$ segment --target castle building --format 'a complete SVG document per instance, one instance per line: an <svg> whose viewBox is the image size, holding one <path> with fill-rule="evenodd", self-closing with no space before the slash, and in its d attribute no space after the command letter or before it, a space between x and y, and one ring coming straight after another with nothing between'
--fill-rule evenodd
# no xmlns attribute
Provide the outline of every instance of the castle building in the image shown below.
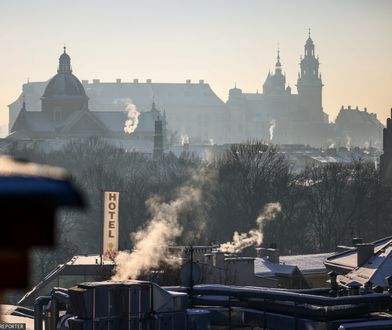
<svg viewBox="0 0 392 330"><path fill-rule="evenodd" d="M309 34L304 49L304 56L301 60L297 86L298 94L293 94L290 86L286 85L286 77L282 70L282 66L279 49L276 60L274 73L269 72L263 85L263 93L244 93L237 87L230 90L227 103L231 116L229 120L241 123L235 127L234 140L243 140L258 138L276 143L295 144L301 143L306 144L310 143L314 145L319 146L326 142L328 131L328 116L323 112L322 101L322 89L323 85L319 71L319 61L315 54L315 46Z"/></svg>
<svg viewBox="0 0 392 330"><path fill-rule="evenodd" d="M70 56L64 51L59 60L58 73L47 82L29 82L23 85L23 91L16 101L9 105L9 120L10 139L41 139L64 138L97 135L126 143L133 149L149 140L149 148L153 149L155 122L159 114L155 106L167 110L163 119L163 137L164 149L169 145L179 144L181 135L189 137L190 144L217 144L238 143L256 139L278 144L304 144L316 147L329 146L331 140L336 142L349 136L354 137L350 145L363 147L364 141L372 141L373 145L381 142L382 125L374 115L343 110L339 116L336 125L329 123L328 115L323 111L322 100L323 83L319 69L319 60L315 52L315 45L309 33L304 46L304 54L301 60L295 94L287 83L279 49L277 54L274 72L269 72L262 86L262 93L246 93L236 86L229 90L229 96L226 102L220 99L203 79L193 84L189 79L184 83L154 83L148 78L145 83L135 79L130 82L122 82L120 78L113 82L102 82L97 79L80 81L72 72ZM124 133L124 124L129 118L128 107L135 108L140 114L136 129L130 134ZM361 125L353 125L359 120ZM154 100L152 108L150 100Z"/></svg>
<svg viewBox="0 0 392 330"><path fill-rule="evenodd" d="M357 146L369 148L370 147L374 147L380 150L382 145L382 134L384 126L378 119L376 114L368 112L366 107L362 111L357 106L355 109L350 106L346 107L342 106L335 122L336 133L335 134L336 140L340 146L350 148L353 146Z"/></svg>

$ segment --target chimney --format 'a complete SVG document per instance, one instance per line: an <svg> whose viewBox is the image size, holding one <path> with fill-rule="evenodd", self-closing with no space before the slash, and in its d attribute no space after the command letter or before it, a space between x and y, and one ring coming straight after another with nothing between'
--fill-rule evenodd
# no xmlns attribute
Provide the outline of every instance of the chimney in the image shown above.
<svg viewBox="0 0 392 330"><path fill-rule="evenodd" d="M358 244L362 244L363 242L362 238L356 237L355 236L352 240L352 245L355 246Z"/></svg>
<svg viewBox="0 0 392 330"><path fill-rule="evenodd" d="M121 83L121 79L119 78L117 78L116 81L117 84L120 84Z"/></svg>
<svg viewBox="0 0 392 330"><path fill-rule="evenodd" d="M219 268L223 268L224 266L224 264L225 254L219 251L218 251L214 253L213 258L213 266Z"/></svg>
<svg viewBox="0 0 392 330"><path fill-rule="evenodd" d="M186 84L191 84L191 80L189 79L187 79L186 82Z"/></svg>
<svg viewBox="0 0 392 330"><path fill-rule="evenodd" d="M82 84L85 85L89 83L89 80L82 80Z"/></svg>
<svg viewBox="0 0 392 330"><path fill-rule="evenodd" d="M139 81L138 79L133 79L133 83L137 84Z"/></svg>
<svg viewBox="0 0 392 330"><path fill-rule="evenodd" d="M152 81L151 79L147 79L146 82L150 84Z"/></svg>
<svg viewBox="0 0 392 330"><path fill-rule="evenodd" d="M199 80L199 84L204 84L204 80Z"/></svg>
<svg viewBox="0 0 392 330"><path fill-rule="evenodd" d="M370 243L362 243L356 245L357 251L357 267L360 267L366 263L374 254L374 245Z"/></svg>
<svg viewBox="0 0 392 330"><path fill-rule="evenodd" d="M270 261L274 263L279 263L279 251L278 249L266 248L258 248L257 247L256 252L257 257L262 258L266 258Z"/></svg>
<svg viewBox="0 0 392 330"><path fill-rule="evenodd" d="M93 84L99 84L100 82L100 80L98 79L93 79Z"/></svg>

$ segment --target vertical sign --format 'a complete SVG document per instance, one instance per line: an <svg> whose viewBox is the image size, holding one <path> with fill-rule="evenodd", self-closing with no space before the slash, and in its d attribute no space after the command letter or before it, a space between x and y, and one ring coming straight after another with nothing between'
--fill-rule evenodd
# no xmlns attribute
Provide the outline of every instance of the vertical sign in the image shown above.
<svg viewBox="0 0 392 330"><path fill-rule="evenodd" d="M119 231L119 192L104 192L104 203L103 240L103 256L105 260L109 259L118 251Z"/></svg>

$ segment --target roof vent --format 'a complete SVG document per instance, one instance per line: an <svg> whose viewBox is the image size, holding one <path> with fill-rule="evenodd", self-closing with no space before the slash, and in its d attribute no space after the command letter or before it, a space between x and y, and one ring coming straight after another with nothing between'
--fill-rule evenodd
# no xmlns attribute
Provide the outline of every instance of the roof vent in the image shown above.
<svg viewBox="0 0 392 330"><path fill-rule="evenodd" d="M186 82L186 84L191 84L191 80L189 79L187 79Z"/></svg>
<svg viewBox="0 0 392 330"><path fill-rule="evenodd" d="M204 80L199 80L199 84L204 84Z"/></svg>
<svg viewBox="0 0 392 330"><path fill-rule="evenodd" d="M256 256L260 258L265 258L274 263L279 263L279 251L278 249L268 248L256 248Z"/></svg>
<svg viewBox="0 0 392 330"><path fill-rule="evenodd" d="M100 82L100 80L98 79L93 79L93 84L99 84Z"/></svg>
<svg viewBox="0 0 392 330"><path fill-rule="evenodd" d="M357 267L360 267L366 263L374 254L374 245L370 243L361 243L363 244L358 244L356 245L357 249Z"/></svg>
<svg viewBox="0 0 392 330"><path fill-rule="evenodd" d="M151 79L147 79L146 81L147 83L151 83L153 81Z"/></svg>
<svg viewBox="0 0 392 330"><path fill-rule="evenodd" d="M121 79L119 77L117 80L116 78L116 83L119 84L121 83Z"/></svg>
<svg viewBox="0 0 392 330"><path fill-rule="evenodd" d="M139 84L139 80L137 79L133 79L133 83L137 84L138 82Z"/></svg>

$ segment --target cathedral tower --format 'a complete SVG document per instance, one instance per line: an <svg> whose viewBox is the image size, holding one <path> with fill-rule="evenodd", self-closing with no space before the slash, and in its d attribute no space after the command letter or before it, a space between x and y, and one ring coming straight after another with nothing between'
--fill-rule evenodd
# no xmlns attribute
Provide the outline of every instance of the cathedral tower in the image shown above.
<svg viewBox="0 0 392 330"><path fill-rule="evenodd" d="M299 106L299 120L305 120L316 123L320 123L324 122L324 117L322 105L322 89L323 85L319 71L319 62L318 57L315 56L315 47L313 41L310 36L310 29L309 32L309 36L305 45L305 53L303 58L301 58L300 67L300 72L297 83Z"/></svg>

